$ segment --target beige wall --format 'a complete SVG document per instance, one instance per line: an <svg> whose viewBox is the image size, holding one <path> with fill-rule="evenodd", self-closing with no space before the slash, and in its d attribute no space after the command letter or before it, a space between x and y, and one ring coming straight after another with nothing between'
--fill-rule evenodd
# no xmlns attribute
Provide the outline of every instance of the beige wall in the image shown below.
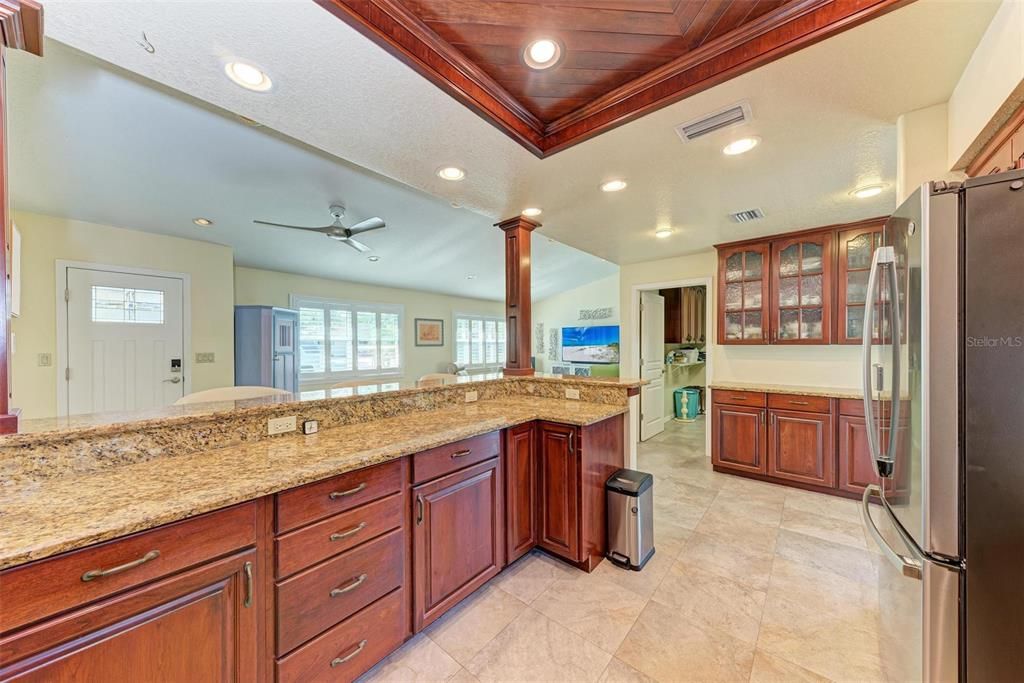
<svg viewBox="0 0 1024 683"><path fill-rule="evenodd" d="M949 101L949 119L947 168L962 169L972 160L982 146L1009 115L1024 99L1024 0L1004 0L995 15L962 75Z"/></svg>
<svg viewBox="0 0 1024 683"><path fill-rule="evenodd" d="M400 304L404 306L403 335L403 377L410 381L428 373L441 372L454 358L453 333L453 318L455 313L470 313L503 316L505 303L468 297L456 297L405 289L375 286L237 266L234 271L234 284L236 303L240 305L269 305L289 307L291 294L372 303ZM414 342L414 320L418 318L440 318L444 320L445 345L441 347L415 347Z"/></svg>
<svg viewBox="0 0 1024 683"><path fill-rule="evenodd" d="M22 297L21 316L12 320L15 352L11 356L13 406L22 409L24 418L52 416L56 414L57 361L49 367L38 366L38 353L56 354L56 260L66 260L185 273L191 275L191 353L214 352L216 363L192 365L192 391L233 384L233 256L230 248L205 242L184 239L38 214L15 212L12 218L22 234Z"/></svg>
<svg viewBox="0 0 1024 683"><path fill-rule="evenodd" d="M619 305L620 278L617 274L581 286L532 303L532 323L544 323L545 349L544 354L536 354L537 362L537 371L549 372L553 362L547 359L550 329L558 329L564 326L595 325L616 325L620 324ZM611 307L615 310L612 318L598 321L579 321L579 309Z"/></svg>
<svg viewBox="0 0 1024 683"><path fill-rule="evenodd" d="M946 102L933 106L905 113L897 117L897 203L901 202L923 183L934 180L961 180L966 176L961 172L948 170L948 106Z"/></svg>

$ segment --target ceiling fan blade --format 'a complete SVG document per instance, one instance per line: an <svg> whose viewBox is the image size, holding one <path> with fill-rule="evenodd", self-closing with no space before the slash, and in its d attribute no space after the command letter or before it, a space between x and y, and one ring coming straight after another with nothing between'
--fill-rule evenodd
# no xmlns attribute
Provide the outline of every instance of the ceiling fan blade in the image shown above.
<svg viewBox="0 0 1024 683"><path fill-rule="evenodd" d="M349 234L353 235L373 230L384 228L386 224L380 217L373 217L358 223L348 229Z"/></svg>
<svg viewBox="0 0 1024 683"><path fill-rule="evenodd" d="M364 253L371 251L371 248L364 244L356 240L349 238L343 238L338 240L357 250Z"/></svg>
<svg viewBox="0 0 1024 683"><path fill-rule="evenodd" d="M257 224L266 225L276 227L295 229L318 232L322 233L335 228L335 225L318 227L302 226L297 226L293 225L276 223L267 221L257 220L252 221Z"/></svg>

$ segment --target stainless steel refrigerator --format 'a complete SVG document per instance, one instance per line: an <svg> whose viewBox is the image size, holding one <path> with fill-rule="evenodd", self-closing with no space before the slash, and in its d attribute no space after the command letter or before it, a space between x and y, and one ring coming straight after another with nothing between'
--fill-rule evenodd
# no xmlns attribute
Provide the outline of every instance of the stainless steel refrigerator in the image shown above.
<svg viewBox="0 0 1024 683"><path fill-rule="evenodd" d="M982 683L1024 680L1024 171L1014 171L953 184L929 183L918 189L887 222L869 274L863 353L865 404L870 446L881 486L868 488L862 500L865 525L885 559L879 568L880 653L885 674L893 681L967 681Z"/></svg>

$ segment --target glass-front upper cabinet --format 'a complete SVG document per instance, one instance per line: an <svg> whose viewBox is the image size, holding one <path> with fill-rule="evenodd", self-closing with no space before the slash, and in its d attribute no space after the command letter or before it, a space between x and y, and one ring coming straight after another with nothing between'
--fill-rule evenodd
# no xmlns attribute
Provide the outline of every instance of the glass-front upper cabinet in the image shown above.
<svg viewBox="0 0 1024 683"><path fill-rule="evenodd" d="M834 255L832 231L797 236L772 242L772 344L830 344L832 339L832 276Z"/></svg>
<svg viewBox="0 0 1024 683"><path fill-rule="evenodd" d="M837 343L846 344L862 343L864 333L863 324L866 305L868 279L874 251L881 245L883 223L882 222L839 232L838 238L838 282ZM873 340L879 344L879 333L880 307L882 291L875 294L873 321Z"/></svg>
<svg viewBox="0 0 1024 683"><path fill-rule="evenodd" d="M769 300L769 243L762 243L721 249L719 253L718 324L718 341L725 344L768 344L768 316L766 312Z"/></svg>

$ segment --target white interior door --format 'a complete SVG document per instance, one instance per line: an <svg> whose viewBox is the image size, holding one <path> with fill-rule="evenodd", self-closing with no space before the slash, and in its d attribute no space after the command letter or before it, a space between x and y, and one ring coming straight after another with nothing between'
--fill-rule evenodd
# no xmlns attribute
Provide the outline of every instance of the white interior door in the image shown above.
<svg viewBox="0 0 1024 683"><path fill-rule="evenodd" d="M655 291L642 291L640 303L640 363L641 377L650 383L641 387L640 400L641 423L640 430L640 439L644 441L664 431L665 404L664 391L664 375L665 371L664 358L664 298Z"/></svg>
<svg viewBox="0 0 1024 683"><path fill-rule="evenodd" d="M66 371L63 378L66 384L66 415L118 411L133 411L167 406L184 395L185 381L183 308L184 304L184 284L181 278L136 274L78 267L66 267Z"/></svg>

